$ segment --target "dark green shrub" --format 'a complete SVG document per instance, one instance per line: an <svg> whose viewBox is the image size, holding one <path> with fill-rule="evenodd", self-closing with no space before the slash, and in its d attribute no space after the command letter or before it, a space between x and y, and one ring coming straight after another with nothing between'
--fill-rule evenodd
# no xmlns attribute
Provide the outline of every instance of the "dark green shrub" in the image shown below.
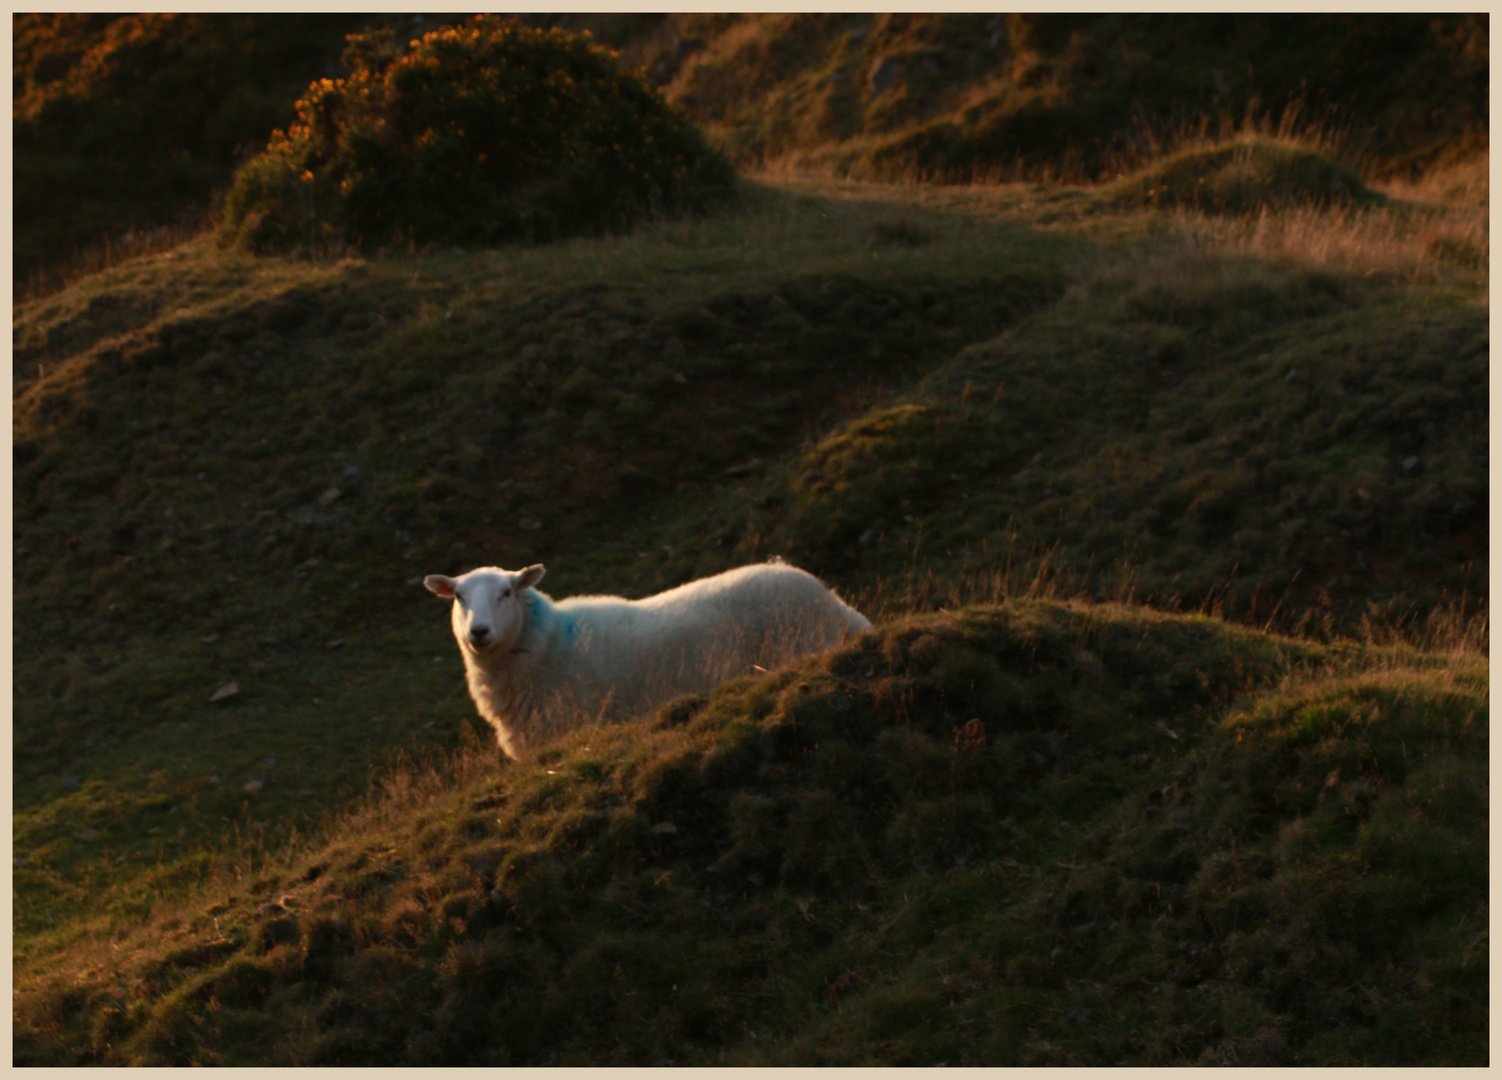
<svg viewBox="0 0 1502 1080"><path fill-rule="evenodd" d="M500 17L479 16L460 26L442 28L401 49L389 31L351 35L343 58L349 77L316 81L297 104L298 122L274 134L266 150L238 172L224 208L223 240L261 250L347 245L369 247L387 243L491 243L513 239L546 239L625 226L644 214L698 209L731 189L732 169L639 74L622 69L615 55L578 33L534 29Z"/></svg>

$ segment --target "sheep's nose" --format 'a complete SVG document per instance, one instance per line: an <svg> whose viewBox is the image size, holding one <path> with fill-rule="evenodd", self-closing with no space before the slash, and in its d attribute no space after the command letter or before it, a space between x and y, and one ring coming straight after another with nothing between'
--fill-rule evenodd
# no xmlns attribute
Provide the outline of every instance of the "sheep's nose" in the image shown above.
<svg viewBox="0 0 1502 1080"><path fill-rule="evenodd" d="M475 627L470 630L469 635L472 644L481 645L489 634L488 628L482 627Z"/></svg>

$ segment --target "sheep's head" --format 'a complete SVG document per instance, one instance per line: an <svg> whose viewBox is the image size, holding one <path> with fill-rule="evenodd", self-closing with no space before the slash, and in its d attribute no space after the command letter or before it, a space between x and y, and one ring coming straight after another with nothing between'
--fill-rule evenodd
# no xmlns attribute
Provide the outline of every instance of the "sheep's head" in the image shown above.
<svg viewBox="0 0 1502 1080"><path fill-rule="evenodd" d="M453 599L452 620L455 635L461 648L477 653L507 650L514 646L525 625L525 613L521 593L541 581L545 572L544 565L536 564L519 571L508 571L494 567L478 568L456 578L431 574L424 579L425 586L439 597Z"/></svg>

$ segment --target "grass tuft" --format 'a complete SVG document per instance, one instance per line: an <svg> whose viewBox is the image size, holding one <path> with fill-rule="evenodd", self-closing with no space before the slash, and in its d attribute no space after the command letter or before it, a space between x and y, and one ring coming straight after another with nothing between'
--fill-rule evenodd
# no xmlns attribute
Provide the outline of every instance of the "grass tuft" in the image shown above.
<svg viewBox="0 0 1502 1080"><path fill-rule="evenodd" d="M1325 155L1294 142L1252 137L1226 143L1184 148L1105 188L1109 195L1125 203L1163 209L1179 207L1217 214L1240 215L1297 207L1359 207L1374 204L1380 198L1356 172Z"/></svg>

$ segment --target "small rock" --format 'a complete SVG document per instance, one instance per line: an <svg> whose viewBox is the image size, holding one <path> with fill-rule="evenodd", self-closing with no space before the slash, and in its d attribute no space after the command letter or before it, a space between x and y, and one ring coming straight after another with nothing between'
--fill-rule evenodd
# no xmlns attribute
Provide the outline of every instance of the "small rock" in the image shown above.
<svg viewBox="0 0 1502 1080"><path fill-rule="evenodd" d="M348 465L343 471L343 475L348 478L355 478L360 475L360 471L358 467L354 465Z"/></svg>
<svg viewBox="0 0 1502 1080"><path fill-rule="evenodd" d="M217 689L209 700L212 703L224 700L238 694L241 691L236 682L230 682Z"/></svg>
<svg viewBox="0 0 1502 1080"><path fill-rule="evenodd" d="M680 384L684 384L688 381L686 375L681 372L673 372L672 377L674 381Z"/></svg>
<svg viewBox="0 0 1502 1080"><path fill-rule="evenodd" d="M216 774L210 776L209 782L212 784L218 784L222 782L222 780L220 776Z"/></svg>
<svg viewBox="0 0 1502 1080"><path fill-rule="evenodd" d="M864 547L868 546L874 540L876 535L875 530L871 528L866 528L860 535L858 539L860 546Z"/></svg>
<svg viewBox="0 0 1502 1080"><path fill-rule="evenodd" d="M525 531L537 531L543 528L541 521L531 517L523 517L518 520L518 527Z"/></svg>
<svg viewBox="0 0 1502 1080"><path fill-rule="evenodd" d="M758 467L760 463L759 458L754 458L747 462L727 468L724 473L729 476L737 476L746 474L752 471Z"/></svg>
<svg viewBox="0 0 1502 1080"><path fill-rule="evenodd" d="M869 36L870 32L870 27L866 26L858 26L850 30L847 35L848 40L852 43L859 43Z"/></svg>
<svg viewBox="0 0 1502 1080"><path fill-rule="evenodd" d="M436 723L435 721L430 721L423 725L423 730L428 730L434 728Z"/></svg>
<svg viewBox="0 0 1502 1080"><path fill-rule="evenodd" d="M318 500L320 504L327 505L340 498L343 493L338 487L330 487L321 494Z"/></svg>
<svg viewBox="0 0 1502 1080"><path fill-rule="evenodd" d="M202 643L206 644L210 644L220 639L220 635L216 632L207 635L201 638Z"/></svg>
<svg viewBox="0 0 1502 1080"><path fill-rule="evenodd" d="M1285 382L1290 382L1294 380L1298 374L1298 369L1294 368L1289 370L1284 379Z"/></svg>
<svg viewBox="0 0 1502 1080"><path fill-rule="evenodd" d="M85 842L95 840L99 835L98 829L90 828L86 828L74 834L76 839Z"/></svg>
<svg viewBox="0 0 1502 1080"><path fill-rule="evenodd" d="M869 82L874 92L878 94L882 93L894 86L901 78L904 66L901 62L891 57L879 57L872 65L869 75Z"/></svg>
<svg viewBox="0 0 1502 1080"><path fill-rule="evenodd" d="M81 779L78 777L70 777L63 777L62 784L64 789L70 791L78 789L81 785Z"/></svg>
<svg viewBox="0 0 1502 1080"><path fill-rule="evenodd" d="M270 756L264 759L264 764L269 767L274 767L277 762L277 758L274 756Z"/></svg>
<svg viewBox="0 0 1502 1080"><path fill-rule="evenodd" d="M1418 456L1411 456L1403 459L1402 466L1405 471L1410 471L1416 467L1420 460Z"/></svg>
<svg viewBox="0 0 1502 1080"><path fill-rule="evenodd" d="M663 821L652 827L651 832L655 834L675 834L678 830L675 824L670 821Z"/></svg>
<svg viewBox="0 0 1502 1080"><path fill-rule="evenodd" d="M336 649L341 647L346 641L341 638L330 640L326 645L326 648L331 649Z"/></svg>
<svg viewBox="0 0 1502 1080"><path fill-rule="evenodd" d="M265 781L261 779L253 779L245 784L242 790L247 794L254 794L259 792L265 788Z"/></svg>

